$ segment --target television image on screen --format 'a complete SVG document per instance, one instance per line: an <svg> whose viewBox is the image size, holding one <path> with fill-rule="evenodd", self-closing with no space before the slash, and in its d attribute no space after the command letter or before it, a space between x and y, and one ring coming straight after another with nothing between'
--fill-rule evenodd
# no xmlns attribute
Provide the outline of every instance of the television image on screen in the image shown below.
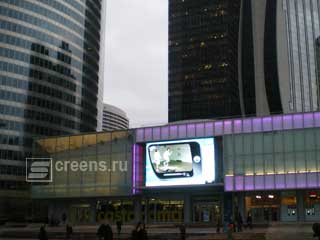
<svg viewBox="0 0 320 240"><path fill-rule="evenodd" d="M212 183L214 180L215 171L214 166L214 138L204 138L202 139L198 139L182 140L162 142L148 143L146 146L146 186L159 186L182 185L203 184Z"/></svg>

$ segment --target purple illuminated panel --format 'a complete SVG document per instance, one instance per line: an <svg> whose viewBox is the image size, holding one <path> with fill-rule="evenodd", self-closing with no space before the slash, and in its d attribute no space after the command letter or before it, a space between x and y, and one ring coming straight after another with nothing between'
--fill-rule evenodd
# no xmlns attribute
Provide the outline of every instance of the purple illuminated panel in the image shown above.
<svg viewBox="0 0 320 240"><path fill-rule="evenodd" d="M137 129L136 132L136 141L139 142L143 142L144 140L144 129L143 128L141 129Z"/></svg>
<svg viewBox="0 0 320 240"><path fill-rule="evenodd" d="M283 190L288 189L297 189L316 188L320 186L320 180L319 182L320 173L292 173L288 174L278 174L247 176L225 176L225 191L239 191L262 190L275 190L279 189Z"/></svg>
<svg viewBox="0 0 320 240"><path fill-rule="evenodd" d="M292 129L293 127L293 119L292 115L285 115L287 116L283 116L283 129Z"/></svg>
<svg viewBox="0 0 320 240"><path fill-rule="evenodd" d="M219 122L215 122L214 125L214 135L223 135L223 122L221 121L217 121Z"/></svg>
<svg viewBox="0 0 320 240"><path fill-rule="evenodd" d="M153 140L160 140L161 138L161 132L160 127L156 127L154 128L153 129Z"/></svg>
<svg viewBox="0 0 320 240"><path fill-rule="evenodd" d="M278 174L280 175L275 175L275 188L278 189L285 189L286 185L285 184L285 175L283 174Z"/></svg>
<svg viewBox="0 0 320 240"><path fill-rule="evenodd" d="M177 139L178 137L178 127L175 125L171 125L169 129L170 129L170 139Z"/></svg>
<svg viewBox="0 0 320 240"><path fill-rule="evenodd" d="M196 137L195 128L195 124L187 124L187 136L190 138Z"/></svg>
<svg viewBox="0 0 320 240"><path fill-rule="evenodd" d="M179 138L186 138L187 136L186 125L180 125L178 126Z"/></svg>
<svg viewBox="0 0 320 240"><path fill-rule="evenodd" d="M282 128L282 116L275 116L273 117L272 118L273 126L273 130L281 130Z"/></svg>
<svg viewBox="0 0 320 240"><path fill-rule="evenodd" d="M295 114L293 117L294 121L293 120L294 124L294 128L296 129L299 128L303 128L303 115L299 114Z"/></svg>
<svg viewBox="0 0 320 240"><path fill-rule="evenodd" d="M205 134L204 129L205 131L204 123L198 123L200 124L196 124L196 135L197 137L201 137L205 136Z"/></svg>
<svg viewBox="0 0 320 240"><path fill-rule="evenodd" d="M288 189L293 189L297 187L296 185L295 176L297 174L285 174L285 180L286 184L285 188Z"/></svg>
<svg viewBox="0 0 320 240"><path fill-rule="evenodd" d="M320 113L318 112L319 113L314 113L314 117L315 127L320 127Z"/></svg>
<svg viewBox="0 0 320 240"><path fill-rule="evenodd" d="M306 174L304 173L300 174L298 174L296 175L297 181L297 188L306 188L307 186L307 181Z"/></svg>
<svg viewBox="0 0 320 240"><path fill-rule="evenodd" d="M234 178L233 180L234 177L232 176L225 176L225 190L228 191L232 191L234 190L234 186L233 182Z"/></svg>
<svg viewBox="0 0 320 240"><path fill-rule="evenodd" d="M262 127L261 118L256 118L254 119L253 120L253 132L260 132L262 131Z"/></svg>
<svg viewBox="0 0 320 240"><path fill-rule="evenodd" d="M252 132L251 119L247 119L243 120L243 132L247 133Z"/></svg>
<svg viewBox="0 0 320 240"><path fill-rule="evenodd" d="M165 127L161 127L161 139L169 139L169 130L168 126L163 126Z"/></svg>
<svg viewBox="0 0 320 240"><path fill-rule="evenodd" d="M152 141L153 140L152 137L152 128L146 128L145 131L145 141Z"/></svg>
<svg viewBox="0 0 320 240"><path fill-rule="evenodd" d="M241 133L242 131L242 121L240 120L235 120L234 123L234 133Z"/></svg>
<svg viewBox="0 0 320 240"><path fill-rule="evenodd" d="M314 112L316 113L293 114L273 116L271 117L256 118L229 120L222 120L203 123L193 123L177 125L149 128L136 129L136 142L145 142L151 140L164 140L180 138L181 139L187 138L216 136L220 136L224 134L243 133L247 133L269 131L277 130L298 129L305 127L305 128L320 127L320 112ZM159 129L161 129L161 134L159 134Z"/></svg>
<svg viewBox="0 0 320 240"><path fill-rule="evenodd" d="M213 136L213 122L208 122L210 123L205 123L205 136L209 137L207 136Z"/></svg>
<svg viewBox="0 0 320 240"><path fill-rule="evenodd" d="M272 131L272 118L270 117L266 117L262 119L263 123L263 130L266 131Z"/></svg>
<svg viewBox="0 0 320 240"><path fill-rule="evenodd" d="M263 190L265 188L264 179L264 175L257 175L259 176L255 176L255 189L258 190Z"/></svg>
<svg viewBox="0 0 320 240"><path fill-rule="evenodd" d="M309 188L313 188L318 187L318 173L308 173L307 176L307 185Z"/></svg>
<svg viewBox="0 0 320 240"><path fill-rule="evenodd" d="M304 120L303 118L304 126L306 128L310 128L314 126L313 117L313 113L307 113L303 115Z"/></svg>
<svg viewBox="0 0 320 240"><path fill-rule="evenodd" d="M235 190L240 191L244 190L244 176L236 176L235 179Z"/></svg>
<svg viewBox="0 0 320 240"><path fill-rule="evenodd" d="M137 154L137 144L134 144L133 147L133 154L132 158L133 156L132 169L132 187L133 185L132 192L134 194L136 194L136 174L137 176L136 170Z"/></svg>
<svg viewBox="0 0 320 240"><path fill-rule="evenodd" d="M271 175L265 175L265 189L275 189L275 184L274 179L275 181L275 175L273 174Z"/></svg>
<svg viewBox="0 0 320 240"><path fill-rule="evenodd" d="M224 134L232 134L232 121L224 121Z"/></svg>
<svg viewBox="0 0 320 240"><path fill-rule="evenodd" d="M254 176L245 176L245 190L254 190Z"/></svg>

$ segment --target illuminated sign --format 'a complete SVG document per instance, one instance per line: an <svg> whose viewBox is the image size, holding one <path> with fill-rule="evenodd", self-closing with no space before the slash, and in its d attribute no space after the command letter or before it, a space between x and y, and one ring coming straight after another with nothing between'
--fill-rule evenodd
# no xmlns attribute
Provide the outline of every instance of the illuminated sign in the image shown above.
<svg viewBox="0 0 320 240"><path fill-rule="evenodd" d="M164 186L187 185L209 184L215 181L215 159L214 138L202 138L200 139L194 139L171 141L147 143L146 148L146 186Z"/></svg>

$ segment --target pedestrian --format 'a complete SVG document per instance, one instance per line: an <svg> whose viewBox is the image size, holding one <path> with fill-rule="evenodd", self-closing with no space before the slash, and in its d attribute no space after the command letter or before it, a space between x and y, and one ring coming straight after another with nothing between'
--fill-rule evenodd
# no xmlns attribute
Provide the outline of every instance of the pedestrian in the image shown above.
<svg viewBox="0 0 320 240"><path fill-rule="evenodd" d="M99 240L102 240L104 238L106 230L106 226L103 222L103 224L101 224L97 230L97 235Z"/></svg>
<svg viewBox="0 0 320 240"><path fill-rule="evenodd" d="M181 240L185 240L186 238L186 228L184 224L180 224L182 225L179 225L180 234L180 238Z"/></svg>
<svg viewBox="0 0 320 240"><path fill-rule="evenodd" d="M140 238L141 223L142 222L138 222L136 226L133 230L131 234L131 239L134 240L140 240L139 236Z"/></svg>
<svg viewBox="0 0 320 240"><path fill-rule="evenodd" d="M247 225L251 230L252 228L252 217L251 212L248 212L247 219Z"/></svg>
<svg viewBox="0 0 320 240"><path fill-rule="evenodd" d="M238 212L237 223L237 228L238 232L242 232L242 228L243 222L242 216L240 212Z"/></svg>
<svg viewBox="0 0 320 240"><path fill-rule="evenodd" d="M221 218L218 214L216 220L216 233L220 233L221 223Z"/></svg>
<svg viewBox="0 0 320 240"><path fill-rule="evenodd" d="M61 217L62 223L63 224L65 224L67 219L67 217L66 213L63 213Z"/></svg>
<svg viewBox="0 0 320 240"><path fill-rule="evenodd" d="M38 236L39 240L48 240L48 236L46 231L45 226L41 226L40 228L39 235Z"/></svg>
<svg viewBox="0 0 320 240"><path fill-rule="evenodd" d="M113 232L111 226L108 224L106 224L105 227L104 236L104 240L112 240L113 238Z"/></svg>
<svg viewBox="0 0 320 240"><path fill-rule="evenodd" d="M71 239L72 233L73 235L73 230L72 225L71 227L68 223L66 226L66 239Z"/></svg>
<svg viewBox="0 0 320 240"><path fill-rule="evenodd" d="M146 240L148 239L147 232L145 224L143 224L138 233L139 237L139 240Z"/></svg>
<svg viewBox="0 0 320 240"><path fill-rule="evenodd" d="M122 222L120 219L116 221L116 223L118 235L120 235L122 227Z"/></svg>

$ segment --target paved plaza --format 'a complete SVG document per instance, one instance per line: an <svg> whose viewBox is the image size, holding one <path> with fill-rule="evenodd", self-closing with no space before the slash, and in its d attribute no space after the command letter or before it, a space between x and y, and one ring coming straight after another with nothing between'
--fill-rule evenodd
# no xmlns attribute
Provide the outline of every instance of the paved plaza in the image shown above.
<svg viewBox="0 0 320 240"><path fill-rule="evenodd" d="M234 233L233 238L238 240L309 240L313 239L312 227L312 223L273 223L266 227L259 227L252 230L246 230L240 233ZM3 240L11 239L28 240L32 240L37 239L37 233L40 225L33 225L31 226L15 228L1 227L0 230L0 239ZM215 228L211 227L187 227L187 240L220 240L227 239L227 234L223 233L219 234L215 233ZM158 225L151 225L147 227L149 239L166 240L173 239L171 240L179 239L179 232L178 228L174 226ZM90 240L97 239L96 236L97 226L74 226L74 236L72 239ZM49 239L53 240L64 239L64 227L48 227ZM117 236L115 226L113 226L114 235L114 239L130 239L130 234L134 226L130 225L125 225L120 236Z"/></svg>

